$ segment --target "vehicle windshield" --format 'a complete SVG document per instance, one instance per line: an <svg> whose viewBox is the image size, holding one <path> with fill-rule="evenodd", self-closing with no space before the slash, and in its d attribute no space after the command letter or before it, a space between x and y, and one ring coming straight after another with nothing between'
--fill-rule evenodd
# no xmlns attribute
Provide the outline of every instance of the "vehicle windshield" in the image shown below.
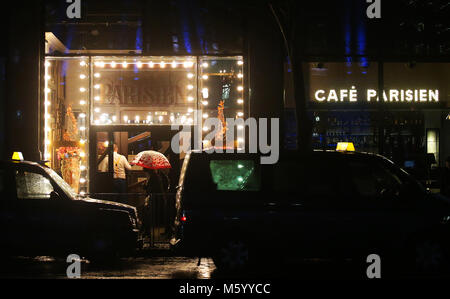
<svg viewBox="0 0 450 299"><path fill-rule="evenodd" d="M79 196L78 195L70 186L67 182L63 179L53 170L49 168L46 168L45 170L56 183L66 194L74 199L75 199Z"/></svg>

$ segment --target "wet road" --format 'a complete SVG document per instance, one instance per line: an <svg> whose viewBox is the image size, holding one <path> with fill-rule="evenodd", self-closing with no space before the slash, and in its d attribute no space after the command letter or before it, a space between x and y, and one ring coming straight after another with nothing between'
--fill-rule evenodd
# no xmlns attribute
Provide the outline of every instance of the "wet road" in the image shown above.
<svg viewBox="0 0 450 299"><path fill-rule="evenodd" d="M350 262L334 262L315 260L296 262L282 265L275 263L271 265L267 264L250 271L230 274L220 273L216 268L212 260L208 258L203 258L200 265L196 265L199 260L192 257L160 256L145 256L121 259L113 263L103 264L98 264L83 260L81 264L81 279L210 279L235 278L266 279L278 278L287 279L335 279L339 280L346 279L367 279L366 272L366 265L356 265ZM64 259L49 257L15 257L2 260L0 267L0 278L16 278L67 279L66 271L69 264ZM388 277L384 274L382 278L422 278L410 275L395 277Z"/></svg>
<svg viewBox="0 0 450 299"><path fill-rule="evenodd" d="M187 258L183 257L147 257L127 258L108 264L97 264L84 260L81 263L81 278L88 279L194 279L207 279L211 278L212 274L216 269L211 259L203 259L201 265L197 266L198 259ZM66 271L69 264L64 259L49 257L14 257L3 261L0 273L0 278L42 278L63 279L67 278Z"/></svg>

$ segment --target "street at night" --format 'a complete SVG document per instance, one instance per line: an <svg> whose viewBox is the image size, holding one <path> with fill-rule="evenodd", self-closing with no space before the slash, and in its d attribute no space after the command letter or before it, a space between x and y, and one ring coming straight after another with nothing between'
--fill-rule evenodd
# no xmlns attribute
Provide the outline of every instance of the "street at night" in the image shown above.
<svg viewBox="0 0 450 299"><path fill-rule="evenodd" d="M114 287L97 288L101 291L118 289L120 281L146 282L146 297L156 294L205 296L224 295L279 295L282 290L300 295L309 280L320 281L315 290L335 290L321 281L338 281L342 287L349 281L372 284L367 291L379 281L422 280L448 281L450 277L450 1L444 0L35 0L13 2L0 20L1 41L0 46L0 279L7 279L88 283L113 280Z"/></svg>

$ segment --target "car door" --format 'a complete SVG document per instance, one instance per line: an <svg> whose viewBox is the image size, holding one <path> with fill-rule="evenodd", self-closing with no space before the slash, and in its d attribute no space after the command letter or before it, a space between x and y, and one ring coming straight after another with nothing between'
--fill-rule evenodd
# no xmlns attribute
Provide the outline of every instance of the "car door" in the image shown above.
<svg viewBox="0 0 450 299"><path fill-rule="evenodd" d="M59 197L55 200L51 195L55 190L51 182L43 170L38 167L26 166L18 166L13 169L13 176L15 180L17 204L16 205L21 217L20 222L20 236L18 236L20 249L38 254L45 254L55 252L64 241L63 220L65 214L64 203Z"/></svg>
<svg viewBox="0 0 450 299"><path fill-rule="evenodd" d="M2 245L1 250L5 252L12 253L16 251L16 249L21 247L20 244L23 240L19 237L23 234L23 231L26 227L22 221L24 217L24 212L18 205L16 194L15 183L10 166L6 163L0 165L0 233L2 240Z"/></svg>
<svg viewBox="0 0 450 299"><path fill-rule="evenodd" d="M425 194L417 188L414 192L414 184L409 185L402 176L399 169L396 170L393 165L389 165L380 159L353 159L348 162L348 168L350 175L349 183L353 186L349 187L353 194L351 196L354 201L355 212L353 218L355 222L362 230L358 235L354 235L359 239L359 248L368 252L381 254L387 250L397 249L415 232L419 230L420 226L427 222L426 215L419 210L416 205L417 199ZM371 252L375 250L379 252Z"/></svg>
<svg viewBox="0 0 450 299"><path fill-rule="evenodd" d="M342 245L342 237L345 236L347 227L350 220L349 215L342 213L341 174L342 170L338 162L334 159L312 155L305 157L293 157L281 160L279 164L274 168L274 194L280 204L278 211L278 215L275 219L275 224L286 247L285 253L294 259L305 257L312 257L327 256L335 254L336 249Z"/></svg>

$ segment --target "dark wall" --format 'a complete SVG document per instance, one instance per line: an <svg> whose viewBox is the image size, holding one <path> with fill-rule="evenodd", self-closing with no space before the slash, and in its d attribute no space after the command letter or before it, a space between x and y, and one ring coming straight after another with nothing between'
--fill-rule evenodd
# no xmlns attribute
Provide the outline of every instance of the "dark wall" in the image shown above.
<svg viewBox="0 0 450 299"><path fill-rule="evenodd" d="M44 44L43 32L41 30L41 16L40 12L42 8L40 1L28 2L26 8L23 7L22 3L18 3L9 9L9 25L7 36L8 51L6 57L6 100L4 112L6 112L5 135L6 140L5 149L6 160L10 158L13 151L22 151L26 160L39 160L39 129L40 77L40 66L42 54L41 49Z"/></svg>
<svg viewBox="0 0 450 299"><path fill-rule="evenodd" d="M281 34L267 5L259 5L249 9L247 24L247 53L249 77L249 81L250 116L255 117L280 117L283 106L283 82L284 71L283 66L284 60L283 43L281 39Z"/></svg>

